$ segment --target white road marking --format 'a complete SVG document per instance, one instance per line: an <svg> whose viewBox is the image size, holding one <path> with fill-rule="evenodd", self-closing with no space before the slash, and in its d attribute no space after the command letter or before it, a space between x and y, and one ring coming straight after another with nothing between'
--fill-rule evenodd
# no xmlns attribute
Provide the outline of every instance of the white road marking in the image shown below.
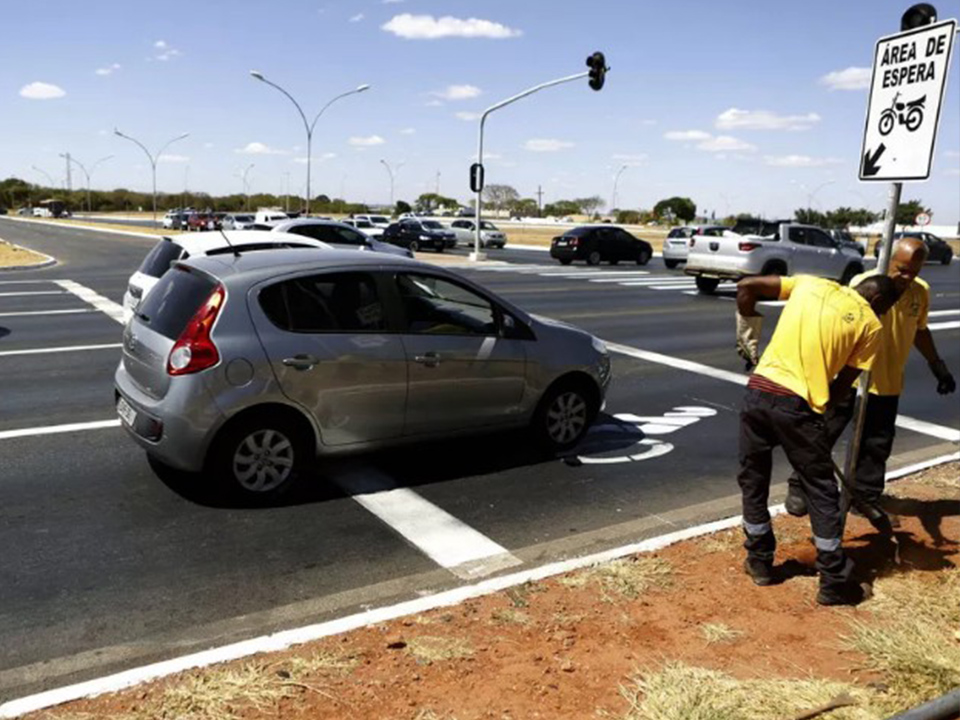
<svg viewBox="0 0 960 720"><path fill-rule="evenodd" d="M91 289L70 280L55 280L54 282L65 290L70 292L121 324L125 324L124 309L121 305L97 293Z"/></svg>
<svg viewBox="0 0 960 720"><path fill-rule="evenodd" d="M657 290L682 290L690 288L695 286L695 285L684 283L683 284L677 283L666 285L652 285L646 286L650 289Z"/></svg>
<svg viewBox="0 0 960 720"><path fill-rule="evenodd" d="M0 356L9 356L28 355L50 353L60 353L80 351L118 348L122 347L122 343L111 343L109 344L104 344L77 346L69 346L42 348L29 349L6 351L0 351Z"/></svg>
<svg viewBox="0 0 960 720"><path fill-rule="evenodd" d="M649 271L641 270L625 270L621 271L571 271L555 273L549 273L546 275L557 276L571 279L594 278L603 277L601 278L630 277L649 275Z"/></svg>
<svg viewBox="0 0 960 720"><path fill-rule="evenodd" d="M18 285L41 284L47 284L53 281L44 279L42 280L0 280L0 285Z"/></svg>
<svg viewBox="0 0 960 720"><path fill-rule="evenodd" d="M438 564L464 579L478 577L503 568L518 565L522 562L504 548L408 488L397 488L390 478L371 469L366 469L334 473L333 480L366 509L384 522Z"/></svg>
<svg viewBox="0 0 960 720"><path fill-rule="evenodd" d="M120 426L120 419L86 422L12 430L0 431L0 440L54 434L118 427Z"/></svg>
<svg viewBox="0 0 960 720"><path fill-rule="evenodd" d="M952 329L956 329L960 328L960 321L952 321L948 322L928 324L927 329L931 331L947 330Z"/></svg>
<svg viewBox="0 0 960 720"><path fill-rule="evenodd" d="M67 309L57 310L35 311L24 311L0 313L0 317L10 317L29 316L50 315L67 314L88 313L95 312L95 310L86 308L81 308L79 309Z"/></svg>
<svg viewBox="0 0 960 720"><path fill-rule="evenodd" d="M684 370L745 386L750 376L744 374L731 372L682 359L615 343L604 341L609 350L632 357L678 369ZM955 442L960 442L960 430L901 415L897 415L896 426L919 433Z"/></svg>
<svg viewBox="0 0 960 720"><path fill-rule="evenodd" d="M60 290L54 290L52 291L37 291L15 292L6 292L0 293L0 297L22 297L27 296L50 295L59 295L66 294L66 291Z"/></svg>
<svg viewBox="0 0 960 720"><path fill-rule="evenodd" d="M556 562L506 575L500 576L389 606L372 609L341 618L279 632L123 671L118 673L8 701L0 705L0 718L10 718L79 699L114 692L191 669L200 668L268 652L278 652L294 646L444 607L448 607L511 588L641 553L655 552L678 542L737 527L743 522L740 515L698 525L590 555ZM960 460L960 451L888 473L885 479L890 480L931 467ZM780 504L770 508L771 517L785 513L784 505Z"/></svg>
<svg viewBox="0 0 960 720"><path fill-rule="evenodd" d="M960 315L960 309L945 309L947 310L928 311L928 317L939 317L951 315Z"/></svg>

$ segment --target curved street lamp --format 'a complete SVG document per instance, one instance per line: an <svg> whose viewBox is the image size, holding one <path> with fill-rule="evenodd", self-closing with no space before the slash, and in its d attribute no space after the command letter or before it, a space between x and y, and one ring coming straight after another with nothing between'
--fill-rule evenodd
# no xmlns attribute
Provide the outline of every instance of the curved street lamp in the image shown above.
<svg viewBox="0 0 960 720"><path fill-rule="evenodd" d="M251 70L250 76L273 87L285 95L296 107L303 121L307 137L307 163L306 214L309 216L311 187L312 139L314 128L319 118L330 105L341 98L368 90L371 86L364 83L353 90L342 93L329 100L320 110L314 118L312 122L308 122L305 114L300 105L289 92L280 86L264 77L259 71Z"/></svg>
<svg viewBox="0 0 960 720"><path fill-rule="evenodd" d="M152 170L152 185L153 225L156 226L157 201L156 178L156 168L158 160L163 151L173 143L189 136L189 133L184 133L172 139L160 148L155 155L151 155L149 151L141 142L130 136L123 133L115 128L114 134L135 143L145 152L150 162Z"/></svg>
<svg viewBox="0 0 960 720"><path fill-rule="evenodd" d="M45 176L48 180L51 188L56 188L56 184L51 175L45 171L34 165L30 167L37 172Z"/></svg>
<svg viewBox="0 0 960 720"><path fill-rule="evenodd" d="M616 175L614 180L611 209L611 213L615 211L617 207L617 188L619 179L622 173L629 167L625 164L620 167Z"/></svg>
<svg viewBox="0 0 960 720"><path fill-rule="evenodd" d="M69 153L60 155L65 158L74 163L81 169L85 176L87 189L86 195L87 197L87 209L88 213L92 212L91 197L91 178L97 167L102 163L114 157L113 155L106 156L97 160L88 172L85 166Z"/></svg>
<svg viewBox="0 0 960 720"><path fill-rule="evenodd" d="M256 165L253 163L251 163L247 166L241 171L240 176L242 180L243 191L244 197L244 209L247 210L249 202L248 191L247 178L248 172Z"/></svg>
<svg viewBox="0 0 960 720"><path fill-rule="evenodd" d="M394 172L388 163L383 158L379 161L384 166L388 173L390 180L390 199L391 213L393 212L394 204ZM401 167L406 163L400 162L395 167L397 175Z"/></svg>

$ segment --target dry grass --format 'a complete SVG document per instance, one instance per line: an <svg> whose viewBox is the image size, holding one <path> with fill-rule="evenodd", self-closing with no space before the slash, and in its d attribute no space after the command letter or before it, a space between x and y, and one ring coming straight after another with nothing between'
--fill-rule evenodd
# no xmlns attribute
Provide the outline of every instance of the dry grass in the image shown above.
<svg viewBox="0 0 960 720"><path fill-rule="evenodd" d="M741 681L720 672L671 662L659 671L642 673L631 679L631 684L620 689L630 708L622 720L766 720L790 717L824 704L843 693L849 693L859 705L835 710L829 714L830 720L877 720L884 716L869 705L873 698L872 694L848 684L815 680L753 680Z"/></svg>
<svg viewBox="0 0 960 720"><path fill-rule="evenodd" d="M875 595L866 607L874 611L874 619L853 621L852 635L845 639L847 646L865 654L871 667L887 675L891 695L905 705L912 705L950 691L960 685L960 645L954 636L960 625L960 569L938 574L927 580L921 580L916 577L893 577L878 581L874 589Z"/></svg>
<svg viewBox="0 0 960 720"><path fill-rule="evenodd" d="M667 561L654 556L639 556L614 561L576 572L558 579L560 583L569 587L583 587L593 582L600 584L605 600L613 599L610 595L635 599L648 590L657 587L666 587L670 583L673 570Z"/></svg>
<svg viewBox="0 0 960 720"><path fill-rule="evenodd" d="M420 636L409 641L406 648L409 653L420 662L430 663L470 657L474 654L474 650L468 641L458 638L431 636Z"/></svg>
<svg viewBox="0 0 960 720"><path fill-rule="evenodd" d="M738 528L710 534L698 539L694 541L702 553L708 554L733 551L741 547L743 542L743 532Z"/></svg>
<svg viewBox="0 0 960 720"><path fill-rule="evenodd" d="M428 708L419 710L413 717L412 720L457 720L456 716L449 714L440 714L433 710Z"/></svg>
<svg viewBox="0 0 960 720"><path fill-rule="evenodd" d="M894 497L913 497L915 493L910 489L916 486L921 486L941 491L941 496L945 499L960 499L960 463L950 463L928 470L917 476L911 478L909 483L892 483L886 488L886 493Z"/></svg>
<svg viewBox="0 0 960 720"><path fill-rule="evenodd" d="M491 615L491 619L498 624L508 624L527 625L532 621L529 615L518 610L509 608L494 610Z"/></svg>
<svg viewBox="0 0 960 720"><path fill-rule="evenodd" d="M41 262L47 258L45 256L25 248L17 247L0 239L0 268L34 264Z"/></svg>
<svg viewBox="0 0 960 720"><path fill-rule="evenodd" d="M737 640L745 634L743 631L733 629L722 623L705 623L700 629L703 636L706 640L708 644L731 643Z"/></svg>

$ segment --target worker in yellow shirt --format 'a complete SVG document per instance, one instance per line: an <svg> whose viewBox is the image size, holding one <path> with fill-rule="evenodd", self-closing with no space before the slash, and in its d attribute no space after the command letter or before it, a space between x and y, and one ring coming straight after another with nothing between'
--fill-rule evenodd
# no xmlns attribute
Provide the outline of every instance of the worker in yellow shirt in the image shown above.
<svg viewBox="0 0 960 720"><path fill-rule="evenodd" d="M892 451L899 398L904 386L904 372L911 346L915 347L926 360L937 381L937 390L941 395L955 392L956 382L936 348L931 331L926 327L929 308L929 286L918 276L927 258L929 248L918 238L902 238L893 247L888 272L897 287L898 300L882 320L881 345L872 370L865 420L858 454L854 484L853 506L885 535L892 536L893 529L889 519L880 506L884 485L886 463ZM853 415L855 394L851 392L837 402L825 418L831 446L839 439ZM798 517L807 514L807 503L798 475L791 475L785 507L789 513ZM851 285L855 285L870 274L858 275L851 280Z"/></svg>
<svg viewBox="0 0 960 720"><path fill-rule="evenodd" d="M839 496L824 415L830 403L847 394L858 374L873 367L881 336L880 317L897 301L894 281L885 276L871 276L853 288L841 286L832 281L809 276L759 276L739 281L737 295L738 351L758 365L749 380L740 416L739 483L742 494L746 557L744 568L758 586L776 583L773 565L776 544L768 508L773 448L781 446L799 478L808 503L821 583L816 601L823 605L852 604L862 599L862 589L851 581L852 564L843 552ZM787 299L773 336L758 363L757 356L762 318L755 310L758 299Z"/></svg>

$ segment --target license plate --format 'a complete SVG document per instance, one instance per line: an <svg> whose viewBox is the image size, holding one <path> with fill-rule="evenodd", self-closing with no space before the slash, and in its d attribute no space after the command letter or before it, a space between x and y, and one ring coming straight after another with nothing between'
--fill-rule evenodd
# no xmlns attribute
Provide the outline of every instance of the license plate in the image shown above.
<svg viewBox="0 0 960 720"><path fill-rule="evenodd" d="M118 400L116 408L119 416L126 424L132 427L135 423L137 413L122 396Z"/></svg>

